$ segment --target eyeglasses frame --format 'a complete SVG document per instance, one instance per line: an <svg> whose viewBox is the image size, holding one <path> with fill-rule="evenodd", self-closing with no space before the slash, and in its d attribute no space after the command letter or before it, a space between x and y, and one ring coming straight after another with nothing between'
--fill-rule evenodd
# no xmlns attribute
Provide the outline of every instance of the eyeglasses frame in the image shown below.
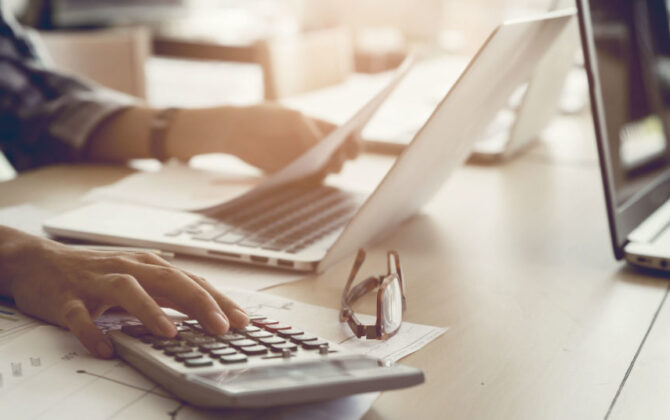
<svg viewBox="0 0 670 420"><path fill-rule="evenodd" d="M365 259L365 253L364 249L359 249L353 266L342 294L340 317L340 322L346 322L358 338L377 339L386 340L396 334L400 330L400 325L392 332L384 331L382 326L383 302L383 297L386 290L394 280L398 280L401 292L402 312L406 310L405 284L399 260L399 253L393 249L387 253L387 265L388 275L372 276L367 278L352 288L352 284ZM377 287L377 312L375 325L365 325L360 322L352 308L354 302Z"/></svg>

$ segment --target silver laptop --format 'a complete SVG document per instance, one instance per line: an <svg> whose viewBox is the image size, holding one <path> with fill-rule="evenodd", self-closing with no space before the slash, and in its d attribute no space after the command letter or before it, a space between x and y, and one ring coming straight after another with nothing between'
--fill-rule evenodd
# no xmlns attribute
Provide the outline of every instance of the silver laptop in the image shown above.
<svg viewBox="0 0 670 420"><path fill-rule="evenodd" d="M633 265L668 271L670 267L670 163L670 146L667 121L670 85L662 79L668 75L667 64L670 59L670 39L665 1L634 1L578 0L582 41L590 87L592 109L614 253L617 259L624 258Z"/></svg>
<svg viewBox="0 0 670 420"><path fill-rule="evenodd" d="M520 85L511 96L506 107L500 111L488 126L483 136L475 144L470 158L474 161L496 161L503 160L517 154L532 144L551 120L558 108L567 76L574 65L574 58L579 42L579 34L576 19L561 33L534 70L531 79ZM555 10L564 9L569 5L574 6L573 0L559 0L552 2L550 9Z"/></svg>
<svg viewBox="0 0 670 420"><path fill-rule="evenodd" d="M355 121L368 121L372 106L366 106L346 124L287 167L243 196L208 211L207 215L155 209L119 203L96 203L66 213L47 221L43 227L48 233L57 236L115 244L153 247L168 251L302 271L321 270L391 232L393 228L413 215L431 198L449 176L468 156L474 142L481 134L485 126L504 105L515 87L529 78L546 51L573 19L574 11L552 13L535 19L504 23L495 30L458 80L377 187L369 196L359 196L315 182L313 175L319 172L352 129L362 128Z"/></svg>

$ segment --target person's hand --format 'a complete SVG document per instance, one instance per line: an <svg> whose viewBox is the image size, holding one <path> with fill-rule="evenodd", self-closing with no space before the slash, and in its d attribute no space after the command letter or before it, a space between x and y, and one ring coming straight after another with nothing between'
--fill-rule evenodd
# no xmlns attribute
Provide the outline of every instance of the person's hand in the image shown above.
<svg viewBox="0 0 670 420"><path fill-rule="evenodd" d="M139 318L153 334L171 338L177 334L175 326L163 312L161 306L173 308L197 319L212 334L223 334L231 327L239 328L248 324L249 318L241 308L203 279L172 266L156 255L145 253L115 252L81 250L51 241L31 236L15 230L0 227L0 236L12 251L0 254L0 275L4 277L1 291L12 296L20 310L41 319L70 329L87 349L99 357L108 358L113 357L113 348L109 340L92 321L112 307L121 307Z"/></svg>
<svg viewBox="0 0 670 420"><path fill-rule="evenodd" d="M225 142L226 151L239 157L243 160L267 172L273 172L277 171L290 163L329 134L337 126L324 121L308 117L297 111L270 104L237 108L229 108L224 112L228 113ZM358 136L354 134L332 158L325 172L339 172L347 159L353 159L360 153L361 143Z"/></svg>

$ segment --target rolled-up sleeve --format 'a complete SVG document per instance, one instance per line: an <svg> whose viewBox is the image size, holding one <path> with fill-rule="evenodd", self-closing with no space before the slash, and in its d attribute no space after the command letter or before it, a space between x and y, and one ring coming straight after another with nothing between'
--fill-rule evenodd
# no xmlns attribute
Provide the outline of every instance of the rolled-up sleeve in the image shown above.
<svg viewBox="0 0 670 420"><path fill-rule="evenodd" d="M71 162L80 160L87 141L91 133L104 119L136 103L134 98L59 73L48 68L28 34L14 23L6 13L0 11L0 147L13 166L19 171L58 162Z"/></svg>

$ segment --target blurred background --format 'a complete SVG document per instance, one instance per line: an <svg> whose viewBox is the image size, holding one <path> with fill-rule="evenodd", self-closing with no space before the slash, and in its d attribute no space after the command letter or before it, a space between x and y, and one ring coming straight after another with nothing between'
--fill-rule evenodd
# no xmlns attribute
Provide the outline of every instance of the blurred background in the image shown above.
<svg viewBox="0 0 670 420"><path fill-rule="evenodd" d="M52 65L56 68L145 100L155 106L206 106L230 104L242 105L274 100L336 123L342 122L383 84L384 74L395 67L410 53L417 54L426 65L398 89L397 103L416 103L418 107L386 111L386 122L394 115L402 114L406 124L390 127L379 117L371 122L372 130L367 136L381 144L401 145L390 150L397 153L406 144L494 28L504 20L533 16L550 11L574 6L574 0L2 0L23 24L36 29ZM568 97L563 104L567 112L581 111L586 100L586 82L579 73L568 78L582 93ZM575 58L579 57L578 42L575 37Z"/></svg>

